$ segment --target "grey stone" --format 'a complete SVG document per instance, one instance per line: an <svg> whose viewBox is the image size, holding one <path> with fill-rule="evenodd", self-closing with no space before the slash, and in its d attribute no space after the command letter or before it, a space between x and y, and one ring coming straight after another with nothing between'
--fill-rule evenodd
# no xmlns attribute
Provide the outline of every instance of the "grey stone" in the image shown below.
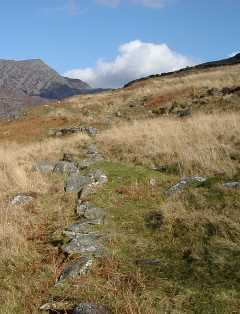
<svg viewBox="0 0 240 314"><path fill-rule="evenodd" d="M18 194L14 196L10 199L10 204L13 205L25 205L32 202L35 199L31 196L26 194Z"/></svg>
<svg viewBox="0 0 240 314"><path fill-rule="evenodd" d="M105 217L105 214L103 209L95 207L87 202L79 202L76 209L76 214L80 217L86 218L86 219L90 220L94 220L99 221L99 223L100 225L103 221Z"/></svg>
<svg viewBox="0 0 240 314"><path fill-rule="evenodd" d="M98 236L90 234L81 234L83 235L78 235L62 248L64 253L71 254L87 254L100 255L102 250L101 249L99 245L97 244Z"/></svg>
<svg viewBox="0 0 240 314"><path fill-rule="evenodd" d="M83 256L77 261L70 265L66 266L64 270L60 276L58 282L60 283L67 279L72 279L79 276L84 275L86 275L92 266L93 262L93 258L88 256Z"/></svg>
<svg viewBox="0 0 240 314"><path fill-rule="evenodd" d="M41 161L39 162L33 166L33 170L36 171L38 171L42 173L49 173L53 172L53 170L55 166L55 164L48 161Z"/></svg>
<svg viewBox="0 0 240 314"><path fill-rule="evenodd" d="M224 183L224 187L231 188L240 188L240 181L231 181L233 182L228 182Z"/></svg>
<svg viewBox="0 0 240 314"><path fill-rule="evenodd" d="M104 306L103 305L99 305L87 303L81 303L74 309L73 314L111 314L108 309Z"/></svg>
<svg viewBox="0 0 240 314"><path fill-rule="evenodd" d="M78 173L79 171L79 170L75 164L74 162L63 161L59 161L55 166L53 171L56 172L63 174L66 173Z"/></svg>
<svg viewBox="0 0 240 314"><path fill-rule="evenodd" d="M194 176L192 177L186 177L182 178L179 182L168 190L167 193L170 194L176 193L181 191L186 187L191 184L196 183L202 183L206 181L207 179L203 177L198 176Z"/></svg>
<svg viewBox="0 0 240 314"><path fill-rule="evenodd" d="M86 160L82 160L78 162L78 168L81 170L87 169L88 167L96 162L95 160L85 159Z"/></svg>
<svg viewBox="0 0 240 314"><path fill-rule="evenodd" d="M72 192L81 190L83 187L91 183L91 178L88 176L82 176L78 174L72 174L66 181L64 187L65 192Z"/></svg>
<svg viewBox="0 0 240 314"><path fill-rule="evenodd" d="M54 302L49 302L41 306L40 309L42 311L56 311L54 312L61 311L67 311L74 310L72 309L76 306L73 303L61 301L57 302L56 300L56 302L52 301Z"/></svg>
<svg viewBox="0 0 240 314"><path fill-rule="evenodd" d="M105 173L99 169L89 174L89 176L92 180L94 183L99 184L103 184L108 182L108 179Z"/></svg>
<svg viewBox="0 0 240 314"><path fill-rule="evenodd" d="M93 127L87 127L86 126L85 131L89 136L96 136L97 134L97 129Z"/></svg>
<svg viewBox="0 0 240 314"><path fill-rule="evenodd" d="M69 153L64 153L63 155L63 159L61 160L69 162L74 162L74 158L73 154Z"/></svg>

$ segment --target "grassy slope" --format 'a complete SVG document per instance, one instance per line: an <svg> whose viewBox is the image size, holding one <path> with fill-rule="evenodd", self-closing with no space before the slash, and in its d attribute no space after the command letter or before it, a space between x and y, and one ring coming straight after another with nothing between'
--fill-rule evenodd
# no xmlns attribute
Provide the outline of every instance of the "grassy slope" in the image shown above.
<svg viewBox="0 0 240 314"><path fill-rule="evenodd" d="M50 297L78 302L86 300L108 304L115 313L137 314L174 313L239 313L239 280L240 242L239 191L223 189L222 181L239 178L239 143L238 139L239 103L236 95L227 98L216 96L208 97L206 105L200 105L202 89L214 87L220 89L226 86L235 86L239 84L239 67L229 67L182 78L155 79L138 83L127 89L98 95L74 97L63 102L32 109L20 121L1 123L1 143L8 143L1 151L1 184L4 188L1 193L0 244L1 248L0 287L0 313L38 313L38 306ZM99 127L103 132L96 139L99 150L104 152L109 160L93 167L104 169L109 177L109 183L91 197L91 201L106 209L108 218L101 231L107 235L106 244L110 253L109 257L98 261L89 277L76 279L74 288L68 283L56 290L52 287L63 266L63 257L58 251L59 240L64 241L60 231L74 220L73 212L74 200L71 195L62 195L62 178L57 176L41 177L32 172L31 167L35 160L43 159L58 160L64 151L71 151L80 154L87 138L83 136L66 137L62 140L47 139L47 128L73 125L81 123ZM166 116L149 122L143 120L155 118L160 112L153 113L152 107L160 108L170 101L178 105L194 99L200 100L192 105L194 115L186 120L176 119L174 113L170 118ZM192 186L176 196L166 197L165 190L178 181L183 174L202 174L210 177L206 184L199 186ZM36 192L36 200L33 205L14 209L6 205L6 197L20 191ZM149 168L155 161L171 165L169 173L162 174ZM142 265L135 262L143 259L159 259L159 265ZM219 111L229 111L228 115L219 113ZM205 112L211 115L206 116L198 112ZM134 119L142 121L132 124ZM195 145L192 151L189 145Z"/></svg>

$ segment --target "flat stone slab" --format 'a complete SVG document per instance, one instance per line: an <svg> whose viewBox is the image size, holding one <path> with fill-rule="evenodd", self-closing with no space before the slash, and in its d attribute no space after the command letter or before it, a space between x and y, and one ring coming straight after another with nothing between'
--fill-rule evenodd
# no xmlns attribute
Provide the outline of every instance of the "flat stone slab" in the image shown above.
<svg viewBox="0 0 240 314"><path fill-rule="evenodd" d="M88 176L84 176L77 174L73 174L66 180L64 188L65 192L71 192L78 191L84 187L85 186L91 183L91 178Z"/></svg>
<svg viewBox="0 0 240 314"><path fill-rule="evenodd" d="M80 199L77 205L76 212L76 213L80 218L82 217L91 220L99 220L99 224L103 222L105 217L105 213L103 209L102 208L98 208L92 205L87 202L81 202L81 200Z"/></svg>
<svg viewBox="0 0 240 314"><path fill-rule="evenodd" d="M79 171L78 167L76 166L74 162L63 161L59 161L55 166L53 171L57 173L65 174L66 173L70 174L73 173L78 173Z"/></svg>
<svg viewBox="0 0 240 314"><path fill-rule="evenodd" d="M167 194L173 194L179 192L181 192L183 189L191 184L196 183L202 183L206 181L207 179L203 177L198 176L195 176L191 177L187 177L183 178L175 185L170 188L167 192Z"/></svg>
<svg viewBox="0 0 240 314"><path fill-rule="evenodd" d="M73 303L62 301L55 302L53 301L54 302L49 302L45 304L40 307L40 311L52 311L57 313L58 311L62 312L63 311L72 311L74 309L75 305Z"/></svg>
<svg viewBox="0 0 240 314"><path fill-rule="evenodd" d="M33 166L33 170L36 171L40 172L45 174L53 172L55 165L55 164L48 161L41 161L37 163Z"/></svg>
<svg viewBox="0 0 240 314"><path fill-rule="evenodd" d="M31 196L26 194L20 193L14 196L10 199L10 204L13 205L25 205L32 202L35 199Z"/></svg>
<svg viewBox="0 0 240 314"><path fill-rule="evenodd" d="M111 314L111 313L106 307L102 305L98 305L89 303L82 303L75 307L73 314Z"/></svg>
<svg viewBox="0 0 240 314"><path fill-rule="evenodd" d="M240 181L231 181L233 182L228 182L224 183L224 187L229 188L239 188L240 190Z"/></svg>
<svg viewBox="0 0 240 314"><path fill-rule="evenodd" d="M93 187L97 185L106 183L108 180L107 176L100 170L96 170L96 171L90 173L85 176L79 175L81 174L75 173L71 174L69 178L66 180L64 188L65 192L81 191L82 189L82 193L89 194L92 190Z"/></svg>
<svg viewBox="0 0 240 314"><path fill-rule="evenodd" d="M89 173L89 177L91 178L94 183L99 184L103 184L108 182L108 180L107 176L103 171L98 169L99 170L97 170L93 172Z"/></svg>
<svg viewBox="0 0 240 314"><path fill-rule="evenodd" d="M93 264L94 259L91 257L87 256L83 256L77 261L70 265L67 265L62 273L59 278L58 283L60 283L67 279L72 279L79 276L84 275L86 275L88 271L89 271Z"/></svg>
<svg viewBox="0 0 240 314"><path fill-rule="evenodd" d="M71 254L86 254L101 255L101 249L97 242L97 241L99 237L95 235L89 234L81 234L83 235L78 235L74 238L66 245L62 248L64 253Z"/></svg>

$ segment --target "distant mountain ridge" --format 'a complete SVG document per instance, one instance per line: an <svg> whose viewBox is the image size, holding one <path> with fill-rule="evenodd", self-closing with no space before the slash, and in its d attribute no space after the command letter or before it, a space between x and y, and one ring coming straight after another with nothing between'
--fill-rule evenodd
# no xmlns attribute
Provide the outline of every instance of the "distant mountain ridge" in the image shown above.
<svg viewBox="0 0 240 314"><path fill-rule="evenodd" d="M89 92L89 93L96 92L86 83L77 79L71 79L63 77L39 59L24 60L22 61L8 60L0 59L0 116L7 116L24 106L29 105L37 104L50 99L62 99L71 96Z"/></svg>
<svg viewBox="0 0 240 314"><path fill-rule="evenodd" d="M181 69L176 71L158 74L156 74L145 77L131 81L124 85L124 88L131 86L136 83L142 81L152 78L167 76L177 75L186 74L195 70L201 70L208 69L216 67L233 65L240 64L240 53L228 58L215 61L212 61Z"/></svg>

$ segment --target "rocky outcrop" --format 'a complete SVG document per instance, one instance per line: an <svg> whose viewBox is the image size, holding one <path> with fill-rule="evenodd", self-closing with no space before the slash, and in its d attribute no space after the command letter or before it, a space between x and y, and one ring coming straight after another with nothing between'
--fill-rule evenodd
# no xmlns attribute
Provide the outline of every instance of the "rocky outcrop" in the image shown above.
<svg viewBox="0 0 240 314"><path fill-rule="evenodd" d="M62 136L79 133L84 133L90 136L96 136L97 132L97 129L93 127L89 127L78 125L80 126L74 126L62 128L54 129L50 129L48 133L51 136L58 136L56 137Z"/></svg>

